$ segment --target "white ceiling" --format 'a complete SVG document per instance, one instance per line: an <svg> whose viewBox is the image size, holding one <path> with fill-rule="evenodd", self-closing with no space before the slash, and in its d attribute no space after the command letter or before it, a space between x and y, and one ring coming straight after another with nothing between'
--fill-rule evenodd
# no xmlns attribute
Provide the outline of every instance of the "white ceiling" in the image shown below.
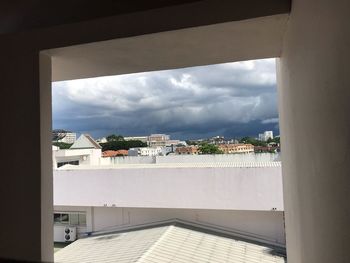
<svg viewBox="0 0 350 263"><path fill-rule="evenodd" d="M288 14L277 15L245 20L184 29L106 41L49 50L47 51L52 57L52 80L56 81L122 74L203 65L280 56L282 48L282 40L288 19Z"/></svg>

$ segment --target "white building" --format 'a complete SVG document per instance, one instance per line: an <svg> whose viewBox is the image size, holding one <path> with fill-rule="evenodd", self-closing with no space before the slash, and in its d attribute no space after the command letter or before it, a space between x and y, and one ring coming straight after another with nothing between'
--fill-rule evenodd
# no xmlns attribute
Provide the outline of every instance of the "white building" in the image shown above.
<svg viewBox="0 0 350 263"><path fill-rule="evenodd" d="M58 141L58 142L62 142L70 144L75 142L76 140L76 135L77 137L76 133L70 132L65 134L67 135L66 136Z"/></svg>
<svg viewBox="0 0 350 263"><path fill-rule="evenodd" d="M158 155L162 154L163 151L162 147L139 147L137 148L130 148L128 151L128 156L158 156Z"/></svg>
<svg viewBox="0 0 350 263"><path fill-rule="evenodd" d="M69 149L58 149L58 147L53 147L53 167L58 168L64 165L101 165L101 147L91 136L86 134L82 134Z"/></svg>
<svg viewBox="0 0 350 263"><path fill-rule="evenodd" d="M125 139L123 140L128 141L133 140L137 140L147 143L148 141L148 136L128 136L123 138Z"/></svg>
<svg viewBox="0 0 350 263"><path fill-rule="evenodd" d="M106 137L103 137L98 139L97 138L96 142L101 143L106 143L107 141Z"/></svg>
<svg viewBox="0 0 350 263"><path fill-rule="evenodd" d="M151 147L164 147L166 146L168 141L170 140L170 136L165 134L150 134L152 135L148 136L148 145Z"/></svg>
<svg viewBox="0 0 350 263"><path fill-rule="evenodd" d="M57 142L61 142L65 143L72 144L76 141L77 134L73 132L68 131L59 129L55 129L57 130L53 130L53 140Z"/></svg>
<svg viewBox="0 0 350 263"><path fill-rule="evenodd" d="M259 134L259 136L258 136L260 141L266 141L270 138L271 139L273 139L273 131L266 131L263 133Z"/></svg>

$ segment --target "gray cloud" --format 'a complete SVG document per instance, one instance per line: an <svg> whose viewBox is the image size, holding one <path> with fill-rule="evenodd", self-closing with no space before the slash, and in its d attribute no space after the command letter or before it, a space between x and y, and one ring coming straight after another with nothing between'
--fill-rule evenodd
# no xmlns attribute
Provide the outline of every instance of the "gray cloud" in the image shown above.
<svg viewBox="0 0 350 263"><path fill-rule="evenodd" d="M104 136L110 133L117 133L125 135L144 135L157 132L168 133L177 138L196 138L217 135L224 135L228 137L238 137L246 135L254 135L266 129L272 129L278 133L278 121L275 70L275 62L273 58L263 60L221 64L208 66L114 76L53 83L53 120L54 128L63 128L80 132L87 132L96 137Z"/></svg>

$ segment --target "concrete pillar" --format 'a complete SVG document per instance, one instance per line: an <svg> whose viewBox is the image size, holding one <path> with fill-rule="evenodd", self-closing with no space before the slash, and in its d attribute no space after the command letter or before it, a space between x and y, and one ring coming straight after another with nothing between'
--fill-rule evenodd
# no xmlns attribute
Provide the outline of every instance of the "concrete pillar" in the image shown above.
<svg viewBox="0 0 350 263"><path fill-rule="evenodd" d="M53 261L53 173L52 169L53 165L52 154L52 101L51 76L52 78L51 69L51 57L43 52L40 52L39 57L40 97L40 139L41 161L41 260L47 262Z"/></svg>
<svg viewBox="0 0 350 263"><path fill-rule="evenodd" d="M278 78L280 121L282 140L282 164L286 218L286 232L288 263L341 263L349 262L350 256L350 141L350 69L348 65L350 60L350 38L349 15L350 1L312 0L294 0L291 14L284 40L283 51L278 63Z"/></svg>
<svg viewBox="0 0 350 263"><path fill-rule="evenodd" d="M51 161L45 158L51 159L50 142L47 144L50 127L51 112L50 83L50 58L41 58L44 70L39 74L40 68L39 53L35 50L16 48L12 48L14 44L21 48L20 43L7 43L1 42L0 48L1 118L1 177L0 190L1 210L0 223L1 227L0 234L0 259L12 259L34 261L53 261L52 226L52 171L48 170ZM40 86L47 88L40 91ZM45 120L41 118L45 115Z"/></svg>

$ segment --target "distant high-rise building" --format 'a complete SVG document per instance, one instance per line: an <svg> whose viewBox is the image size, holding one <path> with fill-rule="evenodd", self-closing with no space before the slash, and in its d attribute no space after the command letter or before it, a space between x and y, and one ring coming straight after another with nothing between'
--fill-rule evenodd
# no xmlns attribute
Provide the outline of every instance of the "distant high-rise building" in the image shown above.
<svg viewBox="0 0 350 263"><path fill-rule="evenodd" d="M273 131L266 131L263 133L259 134L259 140L263 141L267 141L269 138L272 139L273 139Z"/></svg>

